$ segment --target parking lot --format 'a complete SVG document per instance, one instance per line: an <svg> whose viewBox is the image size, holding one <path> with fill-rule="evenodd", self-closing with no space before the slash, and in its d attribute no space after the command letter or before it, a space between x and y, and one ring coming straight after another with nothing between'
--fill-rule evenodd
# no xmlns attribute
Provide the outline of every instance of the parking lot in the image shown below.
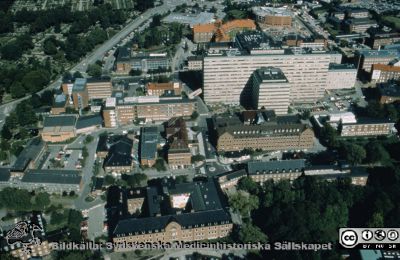
<svg viewBox="0 0 400 260"><path fill-rule="evenodd" d="M64 149L64 146L50 146L48 150L49 155L48 156L42 167L42 169L56 169L73 170L80 169L80 166L79 159L82 158L82 151L80 150L72 150Z"/></svg>
<svg viewBox="0 0 400 260"><path fill-rule="evenodd" d="M325 96L320 100L314 104L305 104L294 106L294 109L301 113L309 111L313 114L334 113L348 111L352 111L352 106L356 104L360 106L365 106L366 104L365 97L362 92L360 87L348 89L330 90L326 92Z"/></svg>

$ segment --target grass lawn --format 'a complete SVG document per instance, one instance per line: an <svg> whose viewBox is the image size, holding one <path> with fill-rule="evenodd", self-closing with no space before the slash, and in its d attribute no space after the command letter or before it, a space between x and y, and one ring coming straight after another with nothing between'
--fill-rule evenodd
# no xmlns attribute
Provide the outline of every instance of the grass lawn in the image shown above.
<svg viewBox="0 0 400 260"><path fill-rule="evenodd" d="M383 15L382 20L389 23L393 23L396 29L400 29L400 19L399 17L391 16L384 16Z"/></svg>

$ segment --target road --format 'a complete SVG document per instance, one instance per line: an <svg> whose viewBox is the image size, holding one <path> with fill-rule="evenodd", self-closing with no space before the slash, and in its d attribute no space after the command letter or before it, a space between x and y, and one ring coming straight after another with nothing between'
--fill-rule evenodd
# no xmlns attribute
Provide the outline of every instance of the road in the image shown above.
<svg viewBox="0 0 400 260"><path fill-rule="evenodd" d="M115 46L122 40L128 36L131 32L138 28L141 24L150 19L156 14L162 14L175 8L175 7L181 3L177 1L165 1L164 4L148 10L144 13L133 20L128 24L120 31L111 38L104 43L98 47L91 53L84 58L76 65L70 69L71 72L78 71L82 72L86 72L88 65L98 60L102 60L106 52ZM3 126L6 116L15 108L17 104L24 100L28 99L30 96L25 97L0 106L0 129ZM59 88L62 82L62 76L61 76L51 83L44 89L38 92L38 95L49 89L54 89Z"/></svg>

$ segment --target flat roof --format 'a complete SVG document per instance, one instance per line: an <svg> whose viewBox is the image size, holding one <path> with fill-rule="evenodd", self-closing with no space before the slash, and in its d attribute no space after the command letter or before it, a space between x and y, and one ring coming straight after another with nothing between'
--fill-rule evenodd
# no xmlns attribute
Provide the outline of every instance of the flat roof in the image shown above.
<svg viewBox="0 0 400 260"><path fill-rule="evenodd" d="M283 172L283 171L287 172L291 170L294 171L300 171L304 169L305 167L305 160L303 159L294 159L296 160L292 160L270 161L254 161L248 162L248 173L251 174L257 174L257 172L263 173L264 172L269 173L270 171L274 172L278 171L279 172Z"/></svg>
<svg viewBox="0 0 400 260"><path fill-rule="evenodd" d="M157 127L143 127L141 131L140 142L140 155L141 159L155 159L157 151L157 147L160 140L160 135L159 131Z"/></svg>
<svg viewBox="0 0 400 260"><path fill-rule="evenodd" d="M329 70L356 70L355 66L353 65L355 64L349 64L351 63L346 64L342 64L330 63L329 66Z"/></svg>
<svg viewBox="0 0 400 260"><path fill-rule="evenodd" d="M214 17L214 13L204 12L199 12L201 13L194 14L176 13L172 13L165 17L162 21L166 23L172 23L176 22L177 23L186 24L192 27L197 24L202 24L211 23L215 21Z"/></svg>
<svg viewBox="0 0 400 260"><path fill-rule="evenodd" d="M266 15L273 16L291 17L294 15L287 9L282 7L276 8L272 7L256 6L258 7L253 7L252 9L255 14L259 16L268 16Z"/></svg>
<svg viewBox="0 0 400 260"><path fill-rule="evenodd" d="M273 67L264 67L257 69L255 73L257 73L258 77L264 81L277 81L285 83L289 82L288 81L281 69Z"/></svg>
<svg viewBox="0 0 400 260"><path fill-rule="evenodd" d="M86 78L76 78L72 90L73 94L75 92L80 92L84 90L86 86L86 82L87 82Z"/></svg>
<svg viewBox="0 0 400 260"><path fill-rule="evenodd" d="M101 126L103 121L101 116L99 115L101 114L95 114L97 115L93 115L87 116L79 117L76 123L76 129L80 129L93 126Z"/></svg>
<svg viewBox="0 0 400 260"><path fill-rule="evenodd" d="M30 142L22 151L18 156L12 168L13 171L20 171L20 172L24 171L31 160L36 160L38 156L42 150L44 148L45 144L40 138L35 138L30 141Z"/></svg>
<svg viewBox="0 0 400 260"><path fill-rule="evenodd" d="M76 115L60 115L58 116L46 116L44 119L43 123L43 127L50 127L69 126L73 126L74 128L77 119Z"/></svg>
<svg viewBox="0 0 400 260"><path fill-rule="evenodd" d="M75 185L79 185L82 178L79 171L73 170L61 170L37 169L35 170L30 170L25 174L21 180L22 182L33 183L54 184Z"/></svg>

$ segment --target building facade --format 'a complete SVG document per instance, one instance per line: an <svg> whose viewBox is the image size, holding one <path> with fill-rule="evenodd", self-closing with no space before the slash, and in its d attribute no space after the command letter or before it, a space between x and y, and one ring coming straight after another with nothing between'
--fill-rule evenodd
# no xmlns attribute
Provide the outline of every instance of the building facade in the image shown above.
<svg viewBox="0 0 400 260"><path fill-rule="evenodd" d="M328 72L327 83L326 89L336 89L353 88L356 82L357 78L357 70L353 64L330 64Z"/></svg>
<svg viewBox="0 0 400 260"><path fill-rule="evenodd" d="M170 95L180 96L182 91L182 88L181 83L177 82L161 83L157 83L151 82L153 83L148 83L146 86L147 95L152 96L161 96L165 94Z"/></svg>
<svg viewBox="0 0 400 260"><path fill-rule="evenodd" d="M232 126L224 127L217 129L218 134L217 145L218 151L239 151L245 149L261 149L267 151L305 150L309 149L313 146L314 138L314 133L312 129L302 124L288 124L286 125L254 125Z"/></svg>
<svg viewBox="0 0 400 260"><path fill-rule="evenodd" d="M346 20L346 23L348 32L363 33L365 33L369 28L374 27L374 28L378 27L378 25L376 21L366 18L355 18L357 19L352 19Z"/></svg>
<svg viewBox="0 0 400 260"><path fill-rule="evenodd" d="M392 83L388 83L380 84L377 86L379 93L379 102L382 104L388 104L400 101L400 86L397 84L390 82Z"/></svg>
<svg viewBox="0 0 400 260"><path fill-rule="evenodd" d="M28 171L16 185L19 188L28 190L33 191L43 190L49 193L55 193L60 194L64 192L72 192L79 193L82 187L82 177L80 172L75 170L63 170L33 169Z"/></svg>
<svg viewBox="0 0 400 260"><path fill-rule="evenodd" d="M368 40L368 45L374 49L378 49L383 46L392 44L396 42L400 41L400 33L376 33L372 35L371 36Z"/></svg>
<svg viewBox="0 0 400 260"><path fill-rule="evenodd" d="M381 64L386 65L390 62L398 57L398 54L396 50L362 50L357 52L358 64L358 68L359 70L363 70L366 72L371 73L373 64Z"/></svg>
<svg viewBox="0 0 400 260"><path fill-rule="evenodd" d="M198 181L190 183L177 184L171 181L164 179L159 186L149 186L145 190L138 192L134 191L127 196L122 192L120 196L128 198L120 200L122 205L113 208L121 208L120 214L121 218L115 219L110 222L112 234L112 241L116 243L130 243L159 242L163 243L205 241L206 240L222 238L227 236L231 233L233 226L230 213L223 206L220 192L214 179L208 179L202 182ZM127 247L116 249L116 251L124 251ZM125 206L132 201L131 206ZM131 212L135 212L132 216Z"/></svg>
<svg viewBox="0 0 400 260"><path fill-rule="evenodd" d="M388 135L393 132L392 131L394 124L393 122L389 122L386 120L374 120L370 119L362 120L364 119L360 119L355 123L343 124L342 127L341 136L347 137L362 136L371 136Z"/></svg>
<svg viewBox="0 0 400 260"><path fill-rule="evenodd" d="M201 71L203 68L203 57L201 56L192 56L188 57L188 70L191 71Z"/></svg>
<svg viewBox="0 0 400 260"><path fill-rule="evenodd" d="M193 112L197 110L197 101L193 99L189 99L180 97L168 97L146 96L145 97L131 98L127 98L124 100L115 100L115 98L110 98L108 104L109 104L103 111L104 122L106 127L113 127L117 124L122 125L132 124L134 120L155 121L165 121L173 117L179 116L186 117L190 117Z"/></svg>
<svg viewBox="0 0 400 260"><path fill-rule="evenodd" d="M206 103L234 103L239 104L242 98L247 98L251 96L249 79L256 69L263 67L275 67L281 69L291 85L290 92L290 101L295 103L314 102L323 96L327 83L329 64L336 61L340 64L341 55L336 53L318 52L305 52L295 53L290 50L284 51L282 50L280 54L272 54L234 55L209 55L204 58L204 74L203 78L204 88L204 99Z"/></svg>
<svg viewBox="0 0 400 260"><path fill-rule="evenodd" d="M263 67L255 71L253 75L253 86L252 91L253 109L259 109L263 108L269 110L274 110L275 114L278 115L287 114L288 108L290 104L290 85L287 79L284 74L280 69L271 67Z"/></svg>
<svg viewBox="0 0 400 260"><path fill-rule="evenodd" d="M169 166L173 169L185 168L191 166L191 158L192 154L189 148L188 135L185 121L181 118L173 118L168 121L165 128L166 136L168 141L169 147L167 156L168 158L168 162Z"/></svg>
<svg viewBox="0 0 400 260"><path fill-rule="evenodd" d="M73 138L76 136L76 131L75 127L77 119L77 115L62 115L58 116L49 116L44 118L43 124L43 128L41 132L41 136L44 141L49 142L63 142Z"/></svg>
<svg viewBox="0 0 400 260"><path fill-rule="evenodd" d="M193 38L195 43L206 43L212 40L216 42L229 42L233 40L236 33L246 30L255 30L256 26L253 20L247 19L239 19L235 20L229 21L224 24L220 21L214 22L216 23L193 25Z"/></svg>
<svg viewBox="0 0 400 260"><path fill-rule="evenodd" d="M253 7L253 12L256 16L256 20L260 26L279 27L291 27L293 14L285 8L262 7Z"/></svg>
<svg viewBox="0 0 400 260"><path fill-rule="evenodd" d="M399 62L394 65L374 64L372 66L371 81L378 83L382 83L387 82L391 80L396 80L400 79L400 62Z"/></svg>
<svg viewBox="0 0 400 260"><path fill-rule="evenodd" d="M112 84L110 80L92 79L88 79L86 85L87 90L88 94L88 97L90 100L95 99L100 99L104 100L112 95Z"/></svg>

